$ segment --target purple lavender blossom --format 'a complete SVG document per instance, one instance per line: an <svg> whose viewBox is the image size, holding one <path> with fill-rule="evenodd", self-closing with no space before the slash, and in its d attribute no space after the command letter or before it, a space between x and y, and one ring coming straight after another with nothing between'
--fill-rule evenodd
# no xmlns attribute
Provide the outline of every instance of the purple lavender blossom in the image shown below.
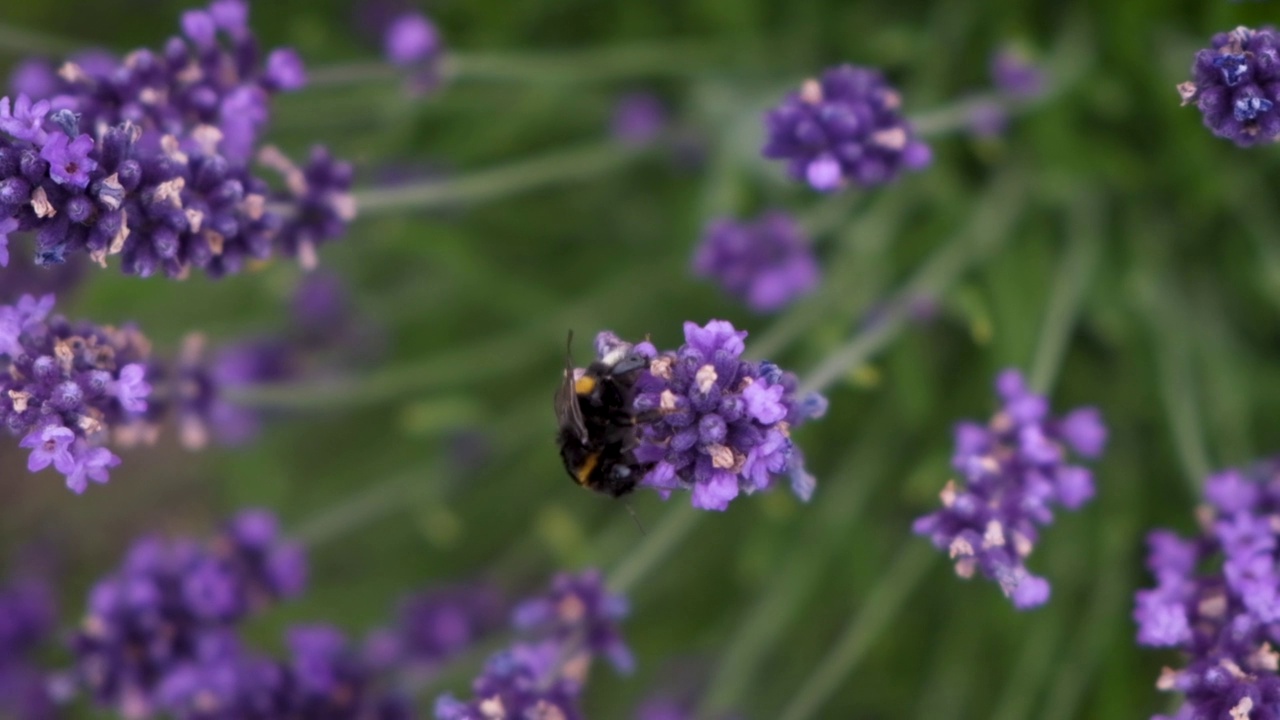
<svg viewBox="0 0 1280 720"><path fill-rule="evenodd" d="M769 489L778 475L790 474L793 490L805 501L813 490L812 477L804 471L802 455L791 445L790 428L825 412L825 400L815 393L799 399L796 395L797 379L769 362L742 361L746 334L725 321L713 320L703 327L690 323L684 324L685 344L673 352L658 353L649 342L636 345L634 350L650 358L650 363L637 380L635 406L638 416L639 445L634 453L637 460L650 468L641 483L667 497L673 489L692 490L692 503L696 508L723 511L737 495ZM605 353L622 340L607 331L596 338L597 353Z"/></svg>
<svg viewBox="0 0 1280 720"><path fill-rule="evenodd" d="M1097 458L1105 445L1106 431L1096 410L1080 409L1060 419L1051 418L1047 398L1029 391L1020 372L1010 369L997 376L996 389L1003 405L986 426L964 421L955 427L956 449L951 466L965 478L964 488L949 480L941 495L944 508L914 521L913 532L930 538L935 547L948 553L956 562L956 574L968 579L977 571L998 584L1019 610L1034 608L1049 600L1049 581L1031 574L1023 564L1040 536L1038 526L1050 525L1055 504L1074 511L1094 495L1092 475L1088 469L1067 463L1068 448L1084 458Z"/></svg>
<svg viewBox="0 0 1280 720"><path fill-rule="evenodd" d="M1229 139L1242 147L1273 141L1280 136L1280 109L1275 106L1280 99L1280 38L1273 27L1265 27L1255 30L1243 26L1232 31L1215 35L1212 39L1212 47L1198 52L1192 67L1192 81L1179 84L1178 91L1184 105L1194 102L1202 113L1204 124L1217 136Z"/></svg>
<svg viewBox="0 0 1280 720"><path fill-rule="evenodd" d="M408 11L399 14L390 20L383 31L383 50L388 63L411 71L405 88L412 94L424 94L436 88L441 82L441 67L444 54L444 47L438 28L420 11Z"/></svg>
<svg viewBox="0 0 1280 720"><path fill-rule="evenodd" d="M625 145L639 147L647 145L655 140L665 128L668 122L667 112L661 100L655 94L644 92L633 92L621 96L615 104L611 121L611 134L615 140Z"/></svg>
<svg viewBox="0 0 1280 720"><path fill-rule="evenodd" d="M634 668L634 658L622 638L618 624L630 612L625 598L611 593L605 588L602 574L598 571L589 570L576 575L566 573L557 575L548 594L520 603L513 616L513 624L518 629L551 639L563 646L595 656L604 656L619 672L630 673Z"/></svg>
<svg viewBox="0 0 1280 720"><path fill-rule="evenodd" d="M701 243L695 251L693 267L696 276L716 279L731 294L740 299L755 311L765 313L776 311L814 290L820 280L820 271L810 242L797 222L782 211L771 211L750 222L739 222L729 219L716 220L705 230Z"/></svg>
<svg viewBox="0 0 1280 720"><path fill-rule="evenodd" d="M176 371L177 415L182 445L190 449L204 448L212 438L220 444L237 445L250 441L261 432L262 417L256 409L239 405L228 397L228 391L250 388L256 385L282 381L297 376L297 362L294 351L286 342L271 338L244 341L225 345L206 358L206 340L202 335L193 334L186 337Z"/></svg>
<svg viewBox="0 0 1280 720"><path fill-rule="evenodd" d="M517 646L493 656L487 663L481 675L474 680L472 687L474 699L468 702L460 701L449 693L437 698L434 713L436 720L487 720L491 718L553 718L557 720L586 720L579 703L580 681L564 679L561 675L580 671L577 665L559 662L554 654L556 647L552 645L547 648Z"/></svg>
<svg viewBox="0 0 1280 720"><path fill-rule="evenodd" d="M853 183L863 188L890 182L904 169L917 170L931 164L931 152L928 146L916 137L911 124L900 114L901 98L897 91L888 85L879 70L843 65L825 70L820 79L807 79L799 91L791 94L766 116L767 139L763 151L764 157L787 160L790 177L822 192L831 192Z"/></svg>
<svg viewBox="0 0 1280 720"><path fill-rule="evenodd" d="M1042 68L1035 64L1025 52L1018 48L1006 47L993 54L990 61L989 70L993 84L999 92L1010 98L1018 100L1032 100L1043 94L1047 86L1047 79Z"/></svg>
<svg viewBox="0 0 1280 720"><path fill-rule="evenodd" d="M387 61L394 65L404 67L427 61L440 51L441 45L439 33L435 26L426 16L419 12L407 12L393 19L386 28L384 39L384 50Z"/></svg>
<svg viewBox="0 0 1280 720"><path fill-rule="evenodd" d="M520 604L512 616L516 629L533 635L532 641L521 641L491 657L482 673L473 683L473 700L462 701L449 694L438 697L435 707L436 720L485 720L489 718L555 718L559 720L584 720L579 702L593 658L603 654L618 671L629 672L634 664L631 653L622 639L617 623L628 612L625 599L607 592L599 571L589 570L576 575L562 574L555 579L549 592Z"/></svg>
<svg viewBox="0 0 1280 720"><path fill-rule="evenodd" d="M1198 537L1183 539L1171 531L1157 530L1148 535L1147 566L1156 579L1155 587L1136 592L1133 616L1138 626L1137 641L1142 646L1179 648L1188 661L1181 670L1165 669L1156 684L1160 690L1183 693L1186 698L1177 718L1226 717L1273 718L1280 703L1280 656L1273 650L1276 622L1280 620L1280 575L1277 571L1277 531L1274 520L1280 509L1280 461L1270 459L1243 470L1229 470L1210 477L1204 486L1207 505L1199 513L1202 529Z"/></svg>
<svg viewBox="0 0 1280 720"><path fill-rule="evenodd" d="M56 618L56 598L48 583L36 576L19 576L0 588L0 715L28 720L51 720L59 715L47 687L46 675L37 669L31 655L52 637Z"/></svg>
<svg viewBox="0 0 1280 720"><path fill-rule="evenodd" d="M206 687L219 663L233 662L239 651L234 635L235 625L266 602L300 593L303 557L276 536L274 518L252 509L232 518L220 539L207 546L185 539L169 541L147 537L135 543L119 569L93 587L85 619L73 641L76 679L90 691L96 702L127 717L150 717L157 709L170 708L189 696L183 688ZM270 569L271 558L287 556L286 569ZM224 687L234 687L236 678L223 673ZM249 717L232 714L214 717Z"/></svg>
<svg viewBox="0 0 1280 720"><path fill-rule="evenodd" d="M160 272L172 278L185 278L194 266L215 277L241 271L248 261L284 254L313 267L318 244L341 234L355 212L349 190L350 168L320 153L301 171L282 159L279 152L267 148L268 165L284 173L288 192L277 192L247 167L269 118L269 100L274 93L298 88L306 81L303 66L293 50L274 50L264 60L248 27L244 0L217 0L206 9L188 12L183 19L184 38L172 37L161 52L138 50L121 59L84 55L64 65L51 95L35 101L22 94L0 103L0 221L18 220L16 230L35 233L35 263L52 266L81 253L103 266L109 256L120 255L125 273L146 277Z"/></svg>
<svg viewBox="0 0 1280 720"><path fill-rule="evenodd" d="M365 644L365 654L371 665L379 667L397 666L419 677L428 677L438 671L444 663L470 648L500 627L505 619L504 605L501 595L491 586L479 584L462 584L437 588L410 596L401 602L394 625L371 633Z"/></svg>
<svg viewBox="0 0 1280 720"><path fill-rule="evenodd" d="M0 305L0 424L12 435L21 437L20 446L30 450L28 467L33 473L52 466L65 476L68 488L81 494L90 482L105 483L119 459L103 446L111 433L142 422L151 386L147 383L149 343L135 328L99 327L86 322L72 323L58 316L49 317L55 299L50 294L39 300L26 295L13 305Z"/></svg>

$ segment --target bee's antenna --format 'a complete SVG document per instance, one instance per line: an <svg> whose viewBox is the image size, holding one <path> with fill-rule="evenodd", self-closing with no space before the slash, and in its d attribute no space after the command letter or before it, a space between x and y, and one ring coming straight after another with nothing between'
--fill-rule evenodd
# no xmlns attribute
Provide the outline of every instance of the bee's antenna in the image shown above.
<svg viewBox="0 0 1280 720"><path fill-rule="evenodd" d="M635 511L630 502L624 501L624 505L643 536L647 534L646 530Z"/></svg>
<svg viewBox="0 0 1280 720"><path fill-rule="evenodd" d="M566 367L572 370L574 366L572 354L572 345L574 333L572 329L570 329L567 334L566 347Z"/></svg>

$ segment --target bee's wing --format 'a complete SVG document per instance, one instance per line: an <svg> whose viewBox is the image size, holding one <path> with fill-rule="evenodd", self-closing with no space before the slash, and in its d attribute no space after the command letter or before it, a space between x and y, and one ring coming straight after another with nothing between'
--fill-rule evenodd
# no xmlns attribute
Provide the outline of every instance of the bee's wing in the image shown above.
<svg viewBox="0 0 1280 720"><path fill-rule="evenodd" d="M585 444L588 439L588 434L575 389L574 367L571 356L567 355L562 381L555 395L554 404L557 418L560 428L571 430ZM569 336L569 344L573 339L571 330Z"/></svg>

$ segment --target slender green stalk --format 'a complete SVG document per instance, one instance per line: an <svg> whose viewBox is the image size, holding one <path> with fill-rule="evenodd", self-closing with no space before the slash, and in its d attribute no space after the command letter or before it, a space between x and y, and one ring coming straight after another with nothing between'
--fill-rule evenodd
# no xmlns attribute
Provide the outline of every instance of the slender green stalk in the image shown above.
<svg viewBox="0 0 1280 720"><path fill-rule="evenodd" d="M418 471L376 483L353 495L344 498L341 502L296 526L291 535L306 546L313 547L334 541L404 506L410 492L421 485L424 473Z"/></svg>
<svg viewBox="0 0 1280 720"><path fill-rule="evenodd" d="M1009 172L991 184L977 203L968 227L937 251L890 302L882 317L870 327L827 356L825 360L805 377L799 392L822 391L895 338L908 321L911 301L922 296L938 297L945 293L967 268L980 258L991 254L1009 235L1027 197L1025 186L1018 173Z"/></svg>
<svg viewBox="0 0 1280 720"><path fill-rule="evenodd" d="M806 720L814 716L839 688L880 634L890 629L897 616L935 558L936 552L927 544L912 538L899 552L887 574L876 586L861 609L841 633L829 651L814 666L813 672L778 717L782 720Z"/></svg>
<svg viewBox="0 0 1280 720"><path fill-rule="evenodd" d="M677 506L667 513L657 528L645 535L644 539L614 569L608 576L608 585L614 592L625 595L642 579L665 559L696 526L702 512L683 502L684 498L680 498Z"/></svg>
<svg viewBox="0 0 1280 720"><path fill-rule="evenodd" d="M1198 398L1199 390L1195 377L1190 339L1185 332L1186 318L1190 316L1183 306L1181 297L1171 289L1171 280L1164 271L1156 269L1138 278L1138 299L1145 313L1153 340L1160 391L1174 436L1175 448L1184 472L1184 477L1193 496L1198 496L1201 481L1209 474L1214 466L1209 457ZM1161 260L1150 256L1144 267L1163 268ZM1160 228L1161 222L1154 217L1146 220ZM1135 219L1139 227L1144 220Z"/></svg>
<svg viewBox="0 0 1280 720"><path fill-rule="evenodd" d="M581 50L514 53L454 52L444 58L442 72L448 80L504 81L540 83L577 83L608 82L640 77L695 75L704 71L721 55L706 43L697 41L674 41L670 42L613 46ZM309 73L309 87L338 86L397 80L409 72L380 61L360 61L317 68Z"/></svg>
<svg viewBox="0 0 1280 720"><path fill-rule="evenodd" d="M710 679L697 717L713 717L739 706L764 660L783 637L786 629L799 619L798 609L812 594L834 548L829 541L834 530L856 524L865 506L866 499L884 477L892 439L886 427L877 426L867 433L837 466L838 470L822 483L816 514L806 525L806 531L793 545L785 561L781 563L782 575L771 579L766 589L752 605L720 653L720 661Z"/></svg>
<svg viewBox="0 0 1280 720"><path fill-rule="evenodd" d="M615 143L599 142L559 151L492 169L479 171L447 180L430 180L401 186L360 190L354 193L359 214L367 216L381 213L423 209L467 203L490 201L515 195L546 186L587 179L621 167L644 155L642 151Z"/></svg>
<svg viewBox="0 0 1280 720"><path fill-rule="evenodd" d="M88 43L79 42L22 27L0 24L0 51L16 56L36 55L52 58L60 58L85 47Z"/></svg>
<svg viewBox="0 0 1280 720"><path fill-rule="evenodd" d="M1056 669L1057 650L1063 636L1063 620L1060 612L1049 618L1042 618L1031 629L1022 646L1009 677L1004 682L1005 691L996 705L996 709L991 716L993 720L1020 720L1029 717L1039 691L1051 669Z"/></svg>
<svg viewBox="0 0 1280 720"><path fill-rule="evenodd" d="M1037 349L1030 375L1030 385L1039 392L1048 394L1056 377L1082 301L1098 258L1099 237L1102 231L1101 214L1098 199L1091 195L1082 195L1072 206L1070 214L1070 229L1067 249L1051 293L1049 304L1037 344Z"/></svg>

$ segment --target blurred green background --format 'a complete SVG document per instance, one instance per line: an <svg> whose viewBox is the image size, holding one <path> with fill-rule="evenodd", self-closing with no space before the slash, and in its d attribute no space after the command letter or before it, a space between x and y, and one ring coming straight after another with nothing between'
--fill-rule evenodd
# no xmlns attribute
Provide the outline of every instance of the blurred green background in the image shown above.
<svg viewBox="0 0 1280 720"><path fill-rule="evenodd" d="M1280 177L1269 147L1245 151L1210 136L1173 90L1211 33L1270 19L1274 4L1123 2L744 0L441 0L425 7L459 57L457 78L432 96L409 97L391 76L311 89L277 99L270 137L297 156L315 141L357 164L362 190L394 177L437 178L441 192L420 207L366 213L320 260L348 282L358 311L385 334L385 354L359 371L259 398L277 414L261 440L247 447L186 452L170 427L157 447L127 452L110 485L73 498L51 474L28 477L13 446L0 447L0 539L13 551L36 540L58 550L66 622L76 621L93 578L112 567L133 535L151 529L200 534L231 509L268 505L313 541L313 590L254 623L252 637L272 649L288 622L330 620L357 635L384 621L401 593L437 582L492 575L515 594L537 587L558 567L618 567L669 534L677 506L641 492L633 502L643 536L621 504L575 489L559 465L551 404L567 328L577 330L579 361L599 328L677 346L682 320L730 319L802 377L859 332L877 334L870 353L831 387L829 416L797 433L820 488L807 507L785 492L737 501L726 514L705 514L631 589L634 613L626 627L641 669L624 680L599 667L585 702L591 718L622 718L653 689L685 690L754 719L777 718L817 671L836 636L855 623L850 667L817 718L1134 718L1168 707L1153 683L1173 654L1137 650L1130 616L1132 591L1151 582L1141 567L1143 533L1156 525L1189 531L1202 474L1274 451L1280 418L1280 249L1272 191ZM1051 382L1054 408L1099 404L1113 433L1093 504L1050 527L1029 566L1054 582L1049 606L1020 615L990 583L957 581L945 559L909 533L911 518L934 508L949 471L952 423L990 414L994 372L1012 364ZM758 159L761 110L802 79L837 61L880 66L903 91L908 114L936 112L987 86L987 57L1008 40L1024 43L1052 65L1062 82L995 142L956 133L933 138L935 167L880 190L824 199L783 179L779 168ZM298 270L280 265L219 282L142 280L97 272L63 310L104 322L138 321L162 351L176 353L183 334L199 328L224 341L284 328ZM817 294L776 317L756 316L688 272L691 249L708 218L788 207L816 226L826 280ZM0 59L74 46L159 47L187 3L138 0L61 0L5 7ZM680 145L699 147L697 163L662 146L645 153L601 150L604 161L516 194L482 174L541 157L562 170L561 153L604 146L614 100L636 89L657 92L670 107ZM378 60L377 36L361 31L359 2L259 0L251 19L265 46L294 45L313 70ZM937 313L924 321L908 316L904 300L936 300ZM476 659L442 683L461 691Z"/></svg>

